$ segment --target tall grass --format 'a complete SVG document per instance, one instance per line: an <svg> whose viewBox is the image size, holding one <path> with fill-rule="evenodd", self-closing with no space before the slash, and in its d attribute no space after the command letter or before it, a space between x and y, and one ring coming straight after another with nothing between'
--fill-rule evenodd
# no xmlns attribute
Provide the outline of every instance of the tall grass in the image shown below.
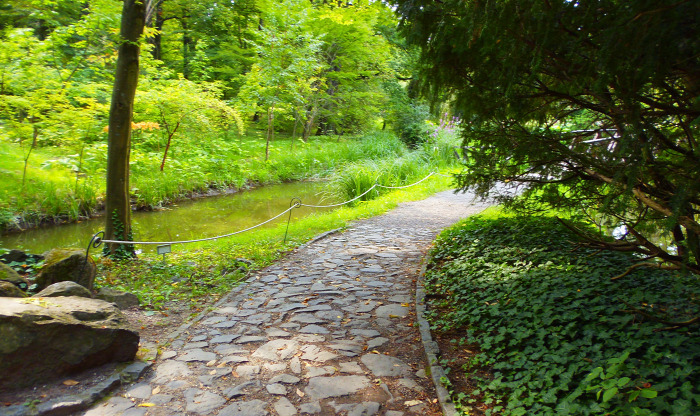
<svg viewBox="0 0 700 416"><path fill-rule="evenodd" d="M148 141L144 135L133 142L130 163L130 184L133 202L138 207L158 207L199 192L205 192L211 189L240 188L250 184L258 185L324 177L352 168L352 163L380 163L373 170L378 172L397 169L381 160L401 161L415 166L402 168L407 173L397 173L381 178L386 184L394 174L403 179L409 177L408 171L419 171L419 162L398 138L391 133L378 131L361 136L340 138L323 136L313 137L307 142L287 137L275 140L272 144L269 161L264 158L265 142L254 134L241 138L236 137L201 140L181 138L174 141L163 171L159 170L163 151ZM23 149L16 144L0 138L0 231L23 225L60 219L77 219L100 207L98 201L104 196L107 146L104 142L86 145L80 158L75 149L49 147L37 149L32 153L27 174L26 186L22 189ZM75 172L78 166L83 175L76 185ZM422 163L432 163L428 157Z"/></svg>
<svg viewBox="0 0 700 416"><path fill-rule="evenodd" d="M51 154L43 149L35 149L29 157L23 185L23 179L25 151L18 146L7 145L0 143L0 209L0 230L18 228L24 225L32 225L48 220L57 221L70 220L88 216L95 207L97 202L96 185L92 177L82 177L76 178L76 174L69 169L46 162L51 160Z"/></svg>
<svg viewBox="0 0 700 416"><path fill-rule="evenodd" d="M458 138L453 135L437 135L424 142L414 151L408 151L404 146L401 152L386 151L383 157L346 162L342 168L336 170L330 181L329 193L333 198L341 200L351 200L361 195L356 201L369 201L389 191L389 189L377 187L368 192L375 184L391 187L405 186L422 179L432 172L441 169L446 170L456 165L458 160L455 156L455 149Z"/></svg>

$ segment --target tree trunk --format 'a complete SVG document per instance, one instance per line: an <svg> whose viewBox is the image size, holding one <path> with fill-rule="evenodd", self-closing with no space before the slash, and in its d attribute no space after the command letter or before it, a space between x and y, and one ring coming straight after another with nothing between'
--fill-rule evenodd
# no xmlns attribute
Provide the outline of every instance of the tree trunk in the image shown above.
<svg viewBox="0 0 700 416"><path fill-rule="evenodd" d="M274 130L273 132L274 126L274 103L268 110L268 126L266 138L265 161L269 160L269 145L273 138Z"/></svg>
<svg viewBox="0 0 700 416"><path fill-rule="evenodd" d="M109 119L106 195L106 220L105 239L131 240L129 181L129 163L133 106L139 71L139 40L144 28L145 9L142 0L124 0L121 27L121 36L123 40L119 48ZM107 245L106 250L107 254L114 254L118 250L126 255L133 255L133 245L121 245L112 243Z"/></svg>
<svg viewBox="0 0 700 416"><path fill-rule="evenodd" d="M38 137L39 131L34 118L32 118L33 128L33 137L31 145L29 150L24 160L24 164L22 180L22 191L24 191L25 185L27 168L29 159L32 152L36 146Z"/></svg>
<svg viewBox="0 0 700 416"><path fill-rule="evenodd" d="M316 116L318 111L318 107L317 103L314 103L314 104L311 111L309 115L302 134L302 141L307 142L311 133L311 130L315 121Z"/></svg>
<svg viewBox="0 0 700 416"><path fill-rule="evenodd" d="M171 133L169 126L165 123L166 130L168 134L168 137L161 165L160 166L161 173L164 169L169 149L171 145L171 141L173 136L176 132L179 127L180 123L180 121L178 121L175 126Z"/></svg>
<svg viewBox="0 0 700 416"><path fill-rule="evenodd" d="M187 20L188 16L184 14L180 20L183 32L182 43L183 65L183 77L188 80L190 76L190 52L192 48L192 39L191 39Z"/></svg>
<svg viewBox="0 0 700 416"><path fill-rule="evenodd" d="M148 38L148 42L153 46L151 53L154 59L161 60L162 56L162 33L164 22L162 7L163 0L153 0L147 3L147 8L146 13L151 15L146 16L146 24L151 27L157 30L153 37Z"/></svg>

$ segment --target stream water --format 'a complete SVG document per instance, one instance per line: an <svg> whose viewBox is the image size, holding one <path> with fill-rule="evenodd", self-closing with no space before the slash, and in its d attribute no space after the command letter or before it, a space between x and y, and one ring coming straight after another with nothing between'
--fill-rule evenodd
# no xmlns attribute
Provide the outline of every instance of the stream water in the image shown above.
<svg viewBox="0 0 700 416"><path fill-rule="evenodd" d="M132 213L132 224L135 241L167 241L199 239L233 232L250 227L265 221L289 208L291 199L295 197L300 198L303 203L314 205L326 205L336 202L322 197L325 182L296 182L269 186L236 193L184 201L160 211ZM73 247L86 248L93 234L104 229L104 218L97 218L77 223L43 227L6 235L0 235L0 247L11 249L19 249L39 254L56 247ZM292 220L328 209L321 209L300 207L292 211ZM287 220L288 214L281 217L263 226L267 227L274 226ZM137 249L155 251L155 245L138 245Z"/></svg>

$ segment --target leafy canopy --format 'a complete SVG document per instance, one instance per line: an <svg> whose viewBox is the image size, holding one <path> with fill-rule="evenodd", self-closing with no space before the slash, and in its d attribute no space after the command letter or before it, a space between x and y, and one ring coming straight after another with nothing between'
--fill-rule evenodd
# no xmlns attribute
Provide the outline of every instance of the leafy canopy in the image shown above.
<svg viewBox="0 0 700 416"><path fill-rule="evenodd" d="M435 99L452 95L455 106L468 123L464 131L464 144L469 166L457 177L461 188L473 188L483 195L491 193L497 182L510 181L522 185L523 197L542 201L556 207L590 211L592 218L613 225L625 224L627 232L623 242L598 245L640 252L646 256L661 258L670 267L685 267L700 274L700 222L700 152L697 141L700 119L700 42L697 3L689 1L658 0L577 2L568 0L440 1L395 1L408 39L422 48L424 90ZM660 229L672 234L671 249L665 249L649 240ZM503 200L513 203L512 195Z"/></svg>

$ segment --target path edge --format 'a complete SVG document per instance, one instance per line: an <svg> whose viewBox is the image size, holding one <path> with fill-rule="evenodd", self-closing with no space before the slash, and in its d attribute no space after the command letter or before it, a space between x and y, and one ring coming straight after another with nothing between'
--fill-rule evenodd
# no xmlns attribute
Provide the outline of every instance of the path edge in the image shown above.
<svg viewBox="0 0 700 416"><path fill-rule="evenodd" d="M427 254L423 261L423 264L416 280L416 301L415 303L416 315L424 351L429 367L430 376L436 389L437 397L444 416L457 416L459 415L449 393L443 384L441 380L447 378L445 371L440 365L438 360L439 352L438 344L432 338L430 330L430 326L425 316L426 310L425 299L424 276L427 270L427 266L432 258L430 254Z"/></svg>

